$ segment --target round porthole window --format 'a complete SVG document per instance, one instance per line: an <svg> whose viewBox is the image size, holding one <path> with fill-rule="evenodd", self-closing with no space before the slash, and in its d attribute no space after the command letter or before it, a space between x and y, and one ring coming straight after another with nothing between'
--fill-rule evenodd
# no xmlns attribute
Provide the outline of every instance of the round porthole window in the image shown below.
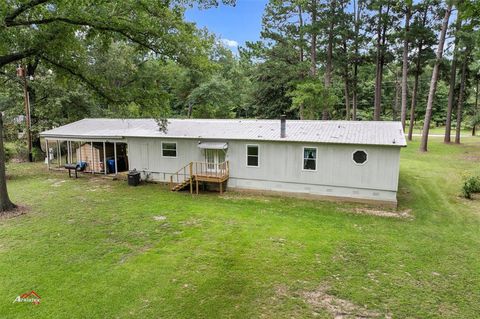
<svg viewBox="0 0 480 319"><path fill-rule="evenodd" d="M364 164L367 160L367 154L365 151L361 150L358 150L353 153L353 161L357 164Z"/></svg>

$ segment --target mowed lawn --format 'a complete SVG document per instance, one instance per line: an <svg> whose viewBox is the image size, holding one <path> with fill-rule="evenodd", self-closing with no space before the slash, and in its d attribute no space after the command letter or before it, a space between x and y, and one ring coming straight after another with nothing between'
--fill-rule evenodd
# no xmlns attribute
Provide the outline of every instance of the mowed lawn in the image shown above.
<svg viewBox="0 0 480 319"><path fill-rule="evenodd" d="M226 192L222 197L214 192L193 197L186 193L172 193L162 186L154 184L128 187L125 182L83 177L77 180L68 178L66 173L47 172L43 164L12 164L8 166L10 195L15 202L30 207L26 215L0 220L0 318L332 318L337 312L349 316L405 318L476 318L480 312L480 199L469 201L459 197L461 177L465 172L480 172L480 138L467 138L461 146L443 145L440 138L431 138L429 154L418 154L418 143L414 142L402 151L399 210L413 216L405 218L383 217L359 214L360 205ZM34 290L41 296L41 304L13 303L17 295Z"/></svg>

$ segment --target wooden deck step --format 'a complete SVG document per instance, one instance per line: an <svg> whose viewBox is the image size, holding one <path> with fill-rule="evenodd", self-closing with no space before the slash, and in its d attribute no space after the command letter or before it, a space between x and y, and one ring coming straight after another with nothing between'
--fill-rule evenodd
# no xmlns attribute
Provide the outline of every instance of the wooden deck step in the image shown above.
<svg viewBox="0 0 480 319"><path fill-rule="evenodd" d="M173 186L171 190L174 191L178 191L183 189L189 185L190 185L190 180L188 179L180 183Z"/></svg>
<svg viewBox="0 0 480 319"><path fill-rule="evenodd" d="M174 173L170 177L170 189L173 191L179 191L189 186L190 186L190 192L193 193L193 184L195 184L196 193L198 194L199 182L214 183L219 183L220 193L223 193L223 183L227 181L229 177L229 162L227 161L221 163L191 162Z"/></svg>

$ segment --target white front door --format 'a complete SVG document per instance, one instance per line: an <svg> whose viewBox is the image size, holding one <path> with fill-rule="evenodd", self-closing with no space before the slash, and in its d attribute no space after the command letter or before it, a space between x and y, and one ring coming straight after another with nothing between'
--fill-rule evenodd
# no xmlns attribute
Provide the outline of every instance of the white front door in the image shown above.
<svg viewBox="0 0 480 319"><path fill-rule="evenodd" d="M219 168L217 168L218 164L223 163L225 160L225 154L224 150L212 149L205 149L205 160L207 164L207 170L210 171L214 171Z"/></svg>

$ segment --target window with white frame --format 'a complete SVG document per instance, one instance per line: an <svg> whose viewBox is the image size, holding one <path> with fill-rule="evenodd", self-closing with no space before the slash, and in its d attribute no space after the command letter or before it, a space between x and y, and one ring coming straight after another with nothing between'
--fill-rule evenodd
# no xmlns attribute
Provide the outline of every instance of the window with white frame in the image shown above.
<svg viewBox="0 0 480 319"><path fill-rule="evenodd" d="M304 147L303 150L303 170L310 170L315 171L316 169L317 155L317 148L311 147Z"/></svg>
<svg viewBox="0 0 480 319"><path fill-rule="evenodd" d="M162 156L165 157L177 157L177 144L173 142L162 142Z"/></svg>
<svg viewBox="0 0 480 319"><path fill-rule="evenodd" d="M258 167L259 165L259 146L257 145L247 145L247 166L252 167Z"/></svg>

